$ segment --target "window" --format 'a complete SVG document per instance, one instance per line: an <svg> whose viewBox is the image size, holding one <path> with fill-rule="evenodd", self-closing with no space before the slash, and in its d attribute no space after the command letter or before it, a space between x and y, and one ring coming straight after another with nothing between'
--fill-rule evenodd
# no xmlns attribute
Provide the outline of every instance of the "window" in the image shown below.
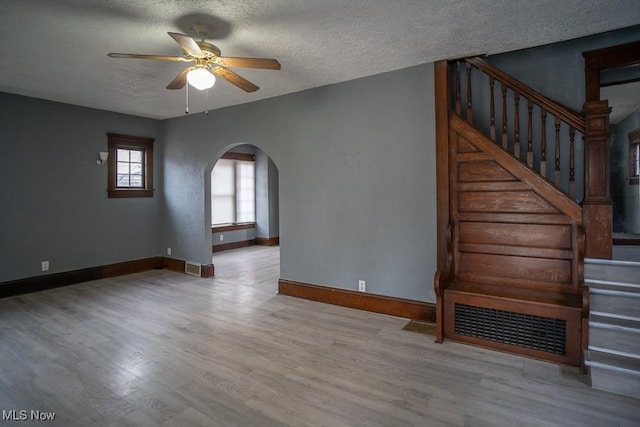
<svg viewBox="0 0 640 427"><path fill-rule="evenodd" d="M630 162L629 167L629 184L638 185L640 180L640 128L634 130L629 133L629 158Z"/></svg>
<svg viewBox="0 0 640 427"><path fill-rule="evenodd" d="M237 153L226 153L214 166L211 176L212 225L233 224L255 222L255 164L253 155L248 155Z"/></svg>
<svg viewBox="0 0 640 427"><path fill-rule="evenodd" d="M109 152L108 163L108 198L153 197L153 143L154 139L150 138L122 135L108 133L108 148Z"/></svg>

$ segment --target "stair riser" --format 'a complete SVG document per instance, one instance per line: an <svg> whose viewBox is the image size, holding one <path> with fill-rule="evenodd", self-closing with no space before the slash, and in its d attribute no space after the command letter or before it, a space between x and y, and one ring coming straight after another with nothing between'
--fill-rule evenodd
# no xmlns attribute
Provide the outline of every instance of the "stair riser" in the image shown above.
<svg viewBox="0 0 640 427"><path fill-rule="evenodd" d="M593 388L597 389L634 397L640 399L640 375L636 374L632 374L625 372L619 372L598 367L590 366L590 372L591 380Z"/></svg>
<svg viewBox="0 0 640 427"><path fill-rule="evenodd" d="M640 358L640 331L634 332L619 330L606 329L601 327L591 326L589 332L589 346L598 347L602 349L615 350L613 351L622 352L631 355L636 355L636 357Z"/></svg>
<svg viewBox="0 0 640 427"><path fill-rule="evenodd" d="M640 265L633 265L597 264L593 264L585 263L585 267L584 276L586 280L601 280L625 283L638 284L640 276Z"/></svg>
<svg viewBox="0 0 640 427"><path fill-rule="evenodd" d="M609 313L614 315L634 317L640 319L640 298L621 295L611 295L590 293L590 307L592 312Z"/></svg>

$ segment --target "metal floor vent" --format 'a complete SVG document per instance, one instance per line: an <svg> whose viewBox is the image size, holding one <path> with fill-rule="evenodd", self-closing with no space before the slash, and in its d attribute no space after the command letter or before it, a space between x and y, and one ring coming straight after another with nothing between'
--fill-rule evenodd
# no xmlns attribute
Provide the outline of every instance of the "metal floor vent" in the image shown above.
<svg viewBox="0 0 640 427"><path fill-rule="evenodd" d="M199 277L201 277L201 264L200 264L187 261L185 263L185 273Z"/></svg>
<svg viewBox="0 0 640 427"><path fill-rule="evenodd" d="M507 311L486 308L455 303L455 334L478 338L561 355L566 355L566 320L549 318Z"/></svg>

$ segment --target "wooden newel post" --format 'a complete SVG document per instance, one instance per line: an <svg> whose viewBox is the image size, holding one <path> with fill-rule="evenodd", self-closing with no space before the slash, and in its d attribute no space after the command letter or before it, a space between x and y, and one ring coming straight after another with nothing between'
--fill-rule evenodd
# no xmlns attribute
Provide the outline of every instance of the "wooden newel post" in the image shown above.
<svg viewBox="0 0 640 427"><path fill-rule="evenodd" d="M585 175L585 182L583 208L583 224L585 231L586 242L585 257L589 258L612 259L612 205L610 197L610 184L609 169L610 153L609 138L610 134L609 119L610 109L606 100L589 101L584 104L583 112L585 120L584 147Z"/></svg>

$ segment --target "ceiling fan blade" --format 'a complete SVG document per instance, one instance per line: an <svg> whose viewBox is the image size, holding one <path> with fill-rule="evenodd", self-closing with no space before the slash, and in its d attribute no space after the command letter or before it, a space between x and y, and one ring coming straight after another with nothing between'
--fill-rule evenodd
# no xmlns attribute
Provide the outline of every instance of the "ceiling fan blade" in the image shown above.
<svg viewBox="0 0 640 427"><path fill-rule="evenodd" d="M197 44L194 39L186 35L175 33L169 32L168 34L178 43L185 52L194 57L201 59L207 57Z"/></svg>
<svg viewBox="0 0 640 427"><path fill-rule="evenodd" d="M218 64L223 66L238 67L253 68L262 69L281 70L281 65L276 59L258 58L226 57L219 57L217 62Z"/></svg>
<svg viewBox="0 0 640 427"><path fill-rule="evenodd" d="M146 59L161 60L183 62L192 62L192 59L181 57L172 56L156 55L135 54L115 53L109 53L108 56L113 58L136 59Z"/></svg>
<svg viewBox="0 0 640 427"><path fill-rule="evenodd" d="M211 70L215 75L221 77L225 79L231 83L242 89L246 92L253 92L259 89L259 87L247 80L230 70L226 69L222 67L215 67Z"/></svg>
<svg viewBox="0 0 640 427"><path fill-rule="evenodd" d="M185 67L166 87L166 89L174 90L179 89L181 89L186 85L187 81L187 73L193 68L191 67Z"/></svg>

